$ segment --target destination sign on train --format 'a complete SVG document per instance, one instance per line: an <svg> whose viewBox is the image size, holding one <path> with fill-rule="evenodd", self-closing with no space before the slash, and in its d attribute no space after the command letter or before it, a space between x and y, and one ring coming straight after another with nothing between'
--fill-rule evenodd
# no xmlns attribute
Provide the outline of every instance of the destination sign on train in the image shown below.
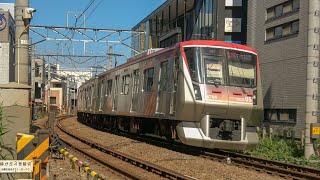
<svg viewBox="0 0 320 180"><path fill-rule="evenodd" d="M227 52L227 58L231 60L233 59L244 60L252 60L252 55L248 54L241 54L234 52Z"/></svg>

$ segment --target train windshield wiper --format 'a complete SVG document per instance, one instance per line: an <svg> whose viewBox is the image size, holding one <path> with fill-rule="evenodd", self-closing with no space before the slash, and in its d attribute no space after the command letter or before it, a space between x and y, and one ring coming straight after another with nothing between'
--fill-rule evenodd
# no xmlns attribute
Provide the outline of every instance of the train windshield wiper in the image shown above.
<svg viewBox="0 0 320 180"><path fill-rule="evenodd" d="M215 86L216 87L220 87L218 85L222 84L220 82L220 84L215 81L213 81L213 83Z"/></svg>

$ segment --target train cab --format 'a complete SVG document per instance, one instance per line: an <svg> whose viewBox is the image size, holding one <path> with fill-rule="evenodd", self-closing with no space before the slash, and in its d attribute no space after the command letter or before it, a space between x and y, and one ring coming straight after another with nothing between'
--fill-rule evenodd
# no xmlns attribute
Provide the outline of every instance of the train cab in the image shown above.
<svg viewBox="0 0 320 180"><path fill-rule="evenodd" d="M220 42L216 44L202 43L200 44L188 42L182 45L181 49L184 66L184 75L186 80L184 91L185 97L184 102L193 106L186 106L180 111L196 112L182 119L188 119L189 122L182 122L178 124L177 129L179 139L186 144L196 146L212 148L235 149L247 149L253 147L257 144L258 140L256 129L260 124L262 113L261 83L259 75L259 65L256 51L246 46ZM189 93L190 97L187 98L190 87L194 91Z"/></svg>

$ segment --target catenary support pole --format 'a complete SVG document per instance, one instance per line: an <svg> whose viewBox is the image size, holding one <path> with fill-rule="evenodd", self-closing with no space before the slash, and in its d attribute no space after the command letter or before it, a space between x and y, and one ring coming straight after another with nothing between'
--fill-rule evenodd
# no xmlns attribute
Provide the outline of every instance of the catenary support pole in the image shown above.
<svg viewBox="0 0 320 180"><path fill-rule="evenodd" d="M311 123L316 123L318 116L318 95L319 73L319 32L316 31L319 29L320 11L320 0L309 0L309 7L308 36L308 49L307 72L307 84L306 103L305 138L305 147L304 156L307 158L315 154L313 145L313 141L310 137L310 127Z"/></svg>
<svg viewBox="0 0 320 180"><path fill-rule="evenodd" d="M29 0L16 0L15 11L15 21L16 25L15 40L15 82L28 85L28 78L29 64L28 62L29 58L28 54L29 38L29 33L28 26L29 28L30 19L27 19L23 20L23 10L28 7L29 7Z"/></svg>

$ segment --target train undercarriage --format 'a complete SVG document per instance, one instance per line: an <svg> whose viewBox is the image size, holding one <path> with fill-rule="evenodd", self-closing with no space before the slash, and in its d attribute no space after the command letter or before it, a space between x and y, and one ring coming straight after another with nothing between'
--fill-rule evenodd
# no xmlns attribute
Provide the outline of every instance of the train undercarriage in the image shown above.
<svg viewBox="0 0 320 180"><path fill-rule="evenodd" d="M134 117L114 115L98 114L93 114L78 112L78 119L79 121L94 127L116 131L123 131L135 134L151 134L160 137L165 137L167 141L172 142L176 140L180 140L183 143L188 145L213 149L229 149L246 150L255 147L258 141L258 136L254 127L246 127L246 120L243 118L238 121L230 120L213 119L206 115L200 122L189 122L173 120L160 119L152 118Z"/></svg>
<svg viewBox="0 0 320 180"><path fill-rule="evenodd" d="M180 121L170 120L157 119L151 118L135 117L121 116L117 115L95 114L90 114L86 113L78 112L78 120L87 124L105 129L115 130L119 130L139 134L152 134L161 137L165 137L169 141L173 141L179 138L176 131L176 127L179 122Z"/></svg>

